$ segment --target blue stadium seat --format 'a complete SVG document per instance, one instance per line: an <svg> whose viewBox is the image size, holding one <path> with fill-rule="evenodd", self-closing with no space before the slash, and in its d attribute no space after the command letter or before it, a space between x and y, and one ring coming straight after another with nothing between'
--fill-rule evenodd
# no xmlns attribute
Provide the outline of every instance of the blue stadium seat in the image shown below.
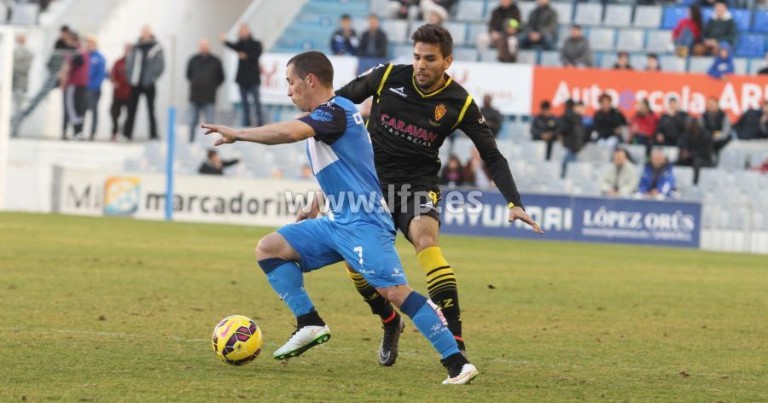
<svg viewBox="0 0 768 403"><path fill-rule="evenodd" d="M462 61L466 61L475 62L478 60L478 54L477 50L473 47L459 47L455 48L453 54L456 60Z"/></svg>
<svg viewBox="0 0 768 403"><path fill-rule="evenodd" d="M739 74L744 75L748 73L748 65L749 59L745 58L738 58L738 57L734 59L734 66L736 74Z"/></svg>
<svg viewBox="0 0 768 403"><path fill-rule="evenodd" d="M660 30L648 31L648 36L646 48L647 51L659 53L670 52L674 51L674 46L673 44L671 31Z"/></svg>
<svg viewBox="0 0 768 403"><path fill-rule="evenodd" d="M541 51L540 64L544 66L561 66L560 56L559 52L555 51Z"/></svg>
<svg viewBox="0 0 768 403"><path fill-rule="evenodd" d="M465 44L466 32L466 25L464 22L448 21L443 23L443 27L447 29L451 34L453 41L455 45L460 46Z"/></svg>
<svg viewBox="0 0 768 403"><path fill-rule="evenodd" d="M475 45L477 41L477 36L482 33L486 33L488 28L486 21L481 23L477 22L467 25L467 39L466 43L469 45Z"/></svg>
<svg viewBox="0 0 768 403"><path fill-rule="evenodd" d="M706 73L712 64L714 59L713 57L691 57L690 59L688 71L692 73Z"/></svg>
<svg viewBox="0 0 768 403"><path fill-rule="evenodd" d="M578 3L574 19L574 23L582 25L599 25L602 20L602 5L597 3Z"/></svg>
<svg viewBox="0 0 768 403"><path fill-rule="evenodd" d="M387 38L390 43L394 43L405 42L409 39L407 38L408 30L408 25L407 21L403 20L394 19L390 19L382 22L382 29L386 34Z"/></svg>
<svg viewBox="0 0 768 403"><path fill-rule="evenodd" d="M522 50L518 52L517 61L518 63L527 64L537 64L537 50Z"/></svg>
<svg viewBox="0 0 768 403"><path fill-rule="evenodd" d="M662 8L659 6L649 5L651 6L637 6L635 9L634 23L632 24L636 27L651 28L660 28L662 17Z"/></svg>
<svg viewBox="0 0 768 403"><path fill-rule="evenodd" d="M679 72L686 72L686 59L680 58L673 55L664 55L660 57L660 63L662 71Z"/></svg>
<svg viewBox="0 0 768 403"><path fill-rule="evenodd" d="M618 37L616 47L618 50L629 51L629 52L640 51L644 49L644 42L645 32L640 29L620 29L618 32Z"/></svg>
<svg viewBox="0 0 768 403"><path fill-rule="evenodd" d="M765 36L758 34L740 34L737 43L735 51L735 56L752 57L763 57L765 46Z"/></svg>
<svg viewBox="0 0 768 403"><path fill-rule="evenodd" d="M570 2L551 2L551 7L557 11L558 17L558 22L561 24L570 24L572 20L573 16L573 4ZM524 18L527 21L527 14Z"/></svg>
<svg viewBox="0 0 768 403"><path fill-rule="evenodd" d="M711 20L714 13L714 11L712 7L706 7L701 9L703 23L705 24Z"/></svg>
<svg viewBox="0 0 768 403"><path fill-rule="evenodd" d="M750 27L750 24L752 17L751 11L747 9L731 9L730 11L736 24L738 31L743 32L748 31Z"/></svg>
<svg viewBox="0 0 768 403"><path fill-rule="evenodd" d="M529 20L529 16L532 11L536 6L536 2L532 1L521 1L516 3L520 11L521 17L525 23ZM558 21L562 23L563 20L562 17ZM570 16L567 20L568 24L570 21ZM495 8L495 4L493 7Z"/></svg>
<svg viewBox="0 0 768 403"><path fill-rule="evenodd" d="M672 29L676 26L680 19L687 17L688 10L686 6L666 6L663 10L663 14L661 24L661 29Z"/></svg>
<svg viewBox="0 0 768 403"><path fill-rule="evenodd" d="M755 16L752 28L753 31L762 32L768 32L768 9L759 9L755 11Z"/></svg>
<svg viewBox="0 0 768 403"><path fill-rule="evenodd" d="M461 0L458 5L457 14L456 19L464 21L472 21L481 20L485 19L485 4L483 1L479 1Z"/></svg>
<svg viewBox="0 0 768 403"><path fill-rule="evenodd" d="M751 74L757 74L759 70L763 69L764 68L768 68L768 63L767 63L762 60L756 59L752 59L750 63L749 72Z"/></svg>
<svg viewBox="0 0 768 403"><path fill-rule="evenodd" d="M587 36L590 44L590 48L594 50L610 50L614 49L614 40L615 34L613 29L609 28L590 28Z"/></svg>
<svg viewBox="0 0 768 403"><path fill-rule="evenodd" d="M622 4L608 4L606 7L603 25L625 27L630 25L632 14L632 8L630 5Z"/></svg>

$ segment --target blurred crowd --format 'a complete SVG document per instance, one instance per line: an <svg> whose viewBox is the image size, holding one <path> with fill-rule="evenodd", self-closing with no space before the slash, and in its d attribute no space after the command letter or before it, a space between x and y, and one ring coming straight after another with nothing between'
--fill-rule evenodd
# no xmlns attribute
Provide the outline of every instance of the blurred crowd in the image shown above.
<svg viewBox="0 0 768 403"><path fill-rule="evenodd" d="M112 87L110 112L112 141L132 141L140 98L145 99L148 122L148 137L152 140L160 139L154 102L157 97L157 81L163 75L166 66L164 49L149 26L142 27L137 40L125 44L122 56L110 65L99 48L98 38L90 35L81 35L67 25L61 27L51 55L46 63L47 75L41 88L34 94L29 94L29 74L35 55L26 47L26 36L20 33L15 39L12 89L13 93L12 136L18 136L22 125L50 93L57 88L62 89L64 114L61 129L61 139L94 140L99 126L99 108L104 81L109 80ZM216 93L225 80L224 69L220 58L212 53L210 40L203 38L198 41L198 50L189 57L186 67L186 78L189 84L189 141L193 143L201 119L211 122L216 120ZM234 80L238 86L241 98L242 126L262 125L265 121L260 98L261 69L260 58L263 50L261 42L253 38L247 24L239 26L236 40L230 40L222 33L219 39L226 48L238 54L238 68ZM85 132L86 122L89 130Z"/></svg>

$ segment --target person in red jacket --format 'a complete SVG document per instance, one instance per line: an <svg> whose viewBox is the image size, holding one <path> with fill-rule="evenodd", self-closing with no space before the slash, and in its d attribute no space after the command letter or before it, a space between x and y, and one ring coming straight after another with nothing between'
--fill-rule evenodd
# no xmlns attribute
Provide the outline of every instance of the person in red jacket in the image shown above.
<svg viewBox="0 0 768 403"><path fill-rule="evenodd" d="M703 24L702 15L699 6L694 4L690 6L688 17L681 19L673 30L673 39L676 49L676 54L681 57L687 57L692 50L694 45L701 41L701 35Z"/></svg>
<svg viewBox="0 0 768 403"><path fill-rule="evenodd" d="M126 44L124 55L118 59L112 68L110 75L110 79L113 85L113 101L111 105L110 112L112 120L112 141L117 141L117 136L119 123L119 119L123 109L127 112L131 95L131 87L126 74L126 59L132 48L132 44Z"/></svg>
<svg viewBox="0 0 768 403"><path fill-rule="evenodd" d="M658 118L653 112L647 99L642 99L637 102L636 113L630 122L630 138L632 143L646 145L646 155L649 155L654 138L653 134L656 132L658 122Z"/></svg>

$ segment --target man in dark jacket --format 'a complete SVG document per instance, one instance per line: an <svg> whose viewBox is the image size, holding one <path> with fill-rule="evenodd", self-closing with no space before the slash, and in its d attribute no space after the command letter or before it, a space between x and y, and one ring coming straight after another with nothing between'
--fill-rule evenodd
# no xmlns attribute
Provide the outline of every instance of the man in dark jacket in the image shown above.
<svg viewBox="0 0 768 403"><path fill-rule="evenodd" d="M210 53L210 42L206 39L201 39L198 45L199 53L191 57L187 66L186 77L190 84L190 112L189 139L190 143L194 142L194 137L197 130L201 111L204 113L205 122L211 122L215 121L215 112L216 92L218 88L224 81L224 73L222 64L219 58Z"/></svg>
<svg viewBox="0 0 768 403"><path fill-rule="evenodd" d="M748 140L768 138L768 101L765 101L761 109L750 109L744 112L734 127L736 132L737 137L741 140Z"/></svg>
<svg viewBox="0 0 768 403"><path fill-rule="evenodd" d="M714 7L714 14L711 20L705 25L703 35L704 40L703 42L709 54L716 55L719 48L720 42L726 41L732 46L736 45L737 27L725 1L718 0Z"/></svg>
<svg viewBox="0 0 768 403"><path fill-rule="evenodd" d="M499 0L499 6L492 10L488 24L488 33L479 35L477 39L477 45L479 49L484 50L491 46L498 48L507 46L506 35L506 29L510 20L514 20L520 23L522 22L520 10L513 0Z"/></svg>
<svg viewBox="0 0 768 403"><path fill-rule="evenodd" d="M359 40L355 31L352 27L351 17L347 14L343 14L340 18L340 27L331 35L330 44L331 53L334 55L356 55L358 51Z"/></svg>
<svg viewBox="0 0 768 403"><path fill-rule="evenodd" d="M248 24L242 24L239 29L237 42L228 42L224 34L220 34L220 39L224 45L238 53L239 62L235 81L238 84L241 98L242 114L243 117L242 124L245 128L251 126L249 95L253 97L254 106L256 115L256 125L259 126L265 124L260 99L260 92L261 76L259 60L263 50L262 43L252 37Z"/></svg>
<svg viewBox="0 0 768 403"><path fill-rule="evenodd" d="M380 29L380 23L378 17L374 13L368 16L369 22L369 29L362 34L358 54L359 56L381 58L386 58L388 42L386 34L383 30Z"/></svg>
<svg viewBox="0 0 768 403"><path fill-rule="evenodd" d="M126 60L126 74L131 85L131 98L129 104L128 116L124 125L124 136L131 141L140 96L144 94L146 98L149 117L150 131L150 139L158 139L157 125L154 104L156 93L155 83L164 71L164 56L163 49L156 40L149 26L143 26L139 40L132 49Z"/></svg>
<svg viewBox="0 0 768 403"><path fill-rule="evenodd" d="M588 40L584 37L582 27L579 25L573 25L570 31L570 35L565 41L561 50L561 61L564 67L591 67L593 63L593 57Z"/></svg>
<svg viewBox="0 0 768 403"><path fill-rule="evenodd" d="M501 112L492 105L492 96L489 94L485 94L483 98L483 103L481 108L481 112L486 121L486 123L493 133L495 137L498 137L504 118Z"/></svg>
<svg viewBox="0 0 768 403"><path fill-rule="evenodd" d="M198 173L206 175L224 175L224 168L239 163L239 159L227 160L222 160L218 153L215 149L209 149L207 153L207 158L201 165L198 170Z"/></svg>
<svg viewBox="0 0 768 403"><path fill-rule="evenodd" d="M686 129L688 118L688 114L684 111L680 110L677 98L669 98L667 105L667 110L660 118L655 135L654 144L658 145L675 146L679 146Z"/></svg>
<svg viewBox="0 0 768 403"><path fill-rule="evenodd" d="M598 142L610 148L614 148L619 143L623 143L623 131L626 129L627 121L624 114L612 105L612 97L604 93L599 97L600 109L593 115L594 129L598 136Z"/></svg>
<svg viewBox="0 0 768 403"><path fill-rule="evenodd" d="M561 177L565 177L567 170L567 165L572 162L576 162L578 154L584 145L585 135L585 129L583 123L584 104L580 101L575 103L573 100L567 100L565 106L565 111L560 120L559 129L563 145L566 150L566 154L563 160L562 165Z"/></svg>
<svg viewBox="0 0 768 403"><path fill-rule="evenodd" d="M545 141L547 145L546 148L546 160L549 161L551 157L552 149L552 145L559 132L558 125L558 118L552 113L550 101L542 101L540 107L540 114L534 117L531 127L531 131L532 139L538 141Z"/></svg>
<svg viewBox="0 0 768 403"><path fill-rule="evenodd" d="M536 48L540 48L544 50L553 50L557 42L558 18L557 12L549 5L550 0L537 0L537 6L529 15L523 31L519 36L520 43L520 47L524 49Z"/></svg>

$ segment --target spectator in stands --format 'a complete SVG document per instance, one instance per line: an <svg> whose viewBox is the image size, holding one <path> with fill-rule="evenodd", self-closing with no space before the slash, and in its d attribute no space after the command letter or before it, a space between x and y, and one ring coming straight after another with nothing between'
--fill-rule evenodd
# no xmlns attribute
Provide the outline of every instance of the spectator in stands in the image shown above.
<svg viewBox="0 0 768 403"><path fill-rule="evenodd" d="M503 116L499 110L495 108L492 104L492 95L486 93L483 97L483 101L481 109L482 116L484 117L487 125L493 133L497 138L503 122Z"/></svg>
<svg viewBox="0 0 768 403"><path fill-rule="evenodd" d="M347 14L343 14L340 18L340 26L332 35L330 41L330 48L333 55L356 55L358 50L359 41L356 33L352 26L351 16Z"/></svg>
<svg viewBox="0 0 768 403"><path fill-rule="evenodd" d="M126 44L124 48L124 54L113 66L110 75L110 80L113 86L113 99L110 109L110 113L112 121L111 141L116 141L119 128L119 119L123 109L128 110L131 96L131 88L130 83L126 74L126 63L127 55L131 53L132 44Z"/></svg>
<svg viewBox="0 0 768 403"><path fill-rule="evenodd" d="M523 32L519 35L520 43L520 47L524 49L539 48L545 50L553 50L557 42L558 18L557 12L550 6L550 0L537 0L537 7L532 10L525 25Z"/></svg>
<svg viewBox="0 0 768 403"><path fill-rule="evenodd" d="M668 162L663 150L657 148L652 151L649 162L645 165L638 187L638 194L644 197L659 199L666 199L674 197L674 192L676 189L676 182L672 166Z"/></svg>
<svg viewBox="0 0 768 403"><path fill-rule="evenodd" d="M198 130L199 119L202 111L205 122L211 122L215 121L215 115L216 93L218 88L224 81L224 72L221 60L210 52L210 42L206 39L201 39L198 44L198 53L190 58L187 65L186 73L186 77L190 85L189 97L190 105L189 138L189 142L193 144L195 135Z"/></svg>
<svg viewBox="0 0 768 403"><path fill-rule="evenodd" d="M418 8L419 0L390 0L388 3L387 8L389 12L389 16L394 18L405 19L415 19L418 13Z"/></svg>
<svg viewBox="0 0 768 403"><path fill-rule="evenodd" d="M559 123L557 118L552 112L550 101L541 101L540 108L540 114L534 117L531 127L531 131L532 139L536 141L546 141L546 153L545 158L548 162L551 157L553 143L557 138L559 131L558 125Z"/></svg>
<svg viewBox="0 0 768 403"><path fill-rule="evenodd" d="M700 7L694 4L689 7L688 16L680 20L674 29L672 33L676 56L685 58L692 52L694 45L701 42L701 36L703 28L703 21Z"/></svg>
<svg viewBox="0 0 768 403"><path fill-rule="evenodd" d="M759 70L757 74L760 75L768 75L768 62L763 68ZM767 63L768 61L768 51L765 56L765 59Z"/></svg>
<svg viewBox="0 0 768 403"><path fill-rule="evenodd" d="M436 14L440 17L443 22L449 19L450 12L457 0L420 0L419 6L422 14L426 16L432 13Z"/></svg>
<svg viewBox="0 0 768 403"><path fill-rule="evenodd" d="M706 135L712 138L715 154L717 157L721 149L725 147L731 140L731 123L728 116L719 106L719 100L715 97L709 97L706 102L706 109L699 119L699 123Z"/></svg>
<svg viewBox="0 0 768 403"><path fill-rule="evenodd" d="M207 152L207 158L201 165L198 170L198 173L208 175L224 175L224 168L239 163L239 159L226 160L222 160L218 153L215 149L209 149Z"/></svg>
<svg viewBox="0 0 768 403"><path fill-rule="evenodd" d="M505 35L503 41L507 46L500 45L498 48L498 53L497 58L499 62L512 63L516 62L519 45L518 32L520 23L514 19L509 19L505 29Z"/></svg>
<svg viewBox="0 0 768 403"><path fill-rule="evenodd" d="M358 54L364 57L387 58L388 40L385 32L380 27L379 17L374 14L370 14L368 18L369 24L369 29L362 34Z"/></svg>
<svg viewBox="0 0 768 403"><path fill-rule="evenodd" d="M314 177L311 168L309 164L305 163L306 164L302 164L298 180L312 180Z"/></svg>
<svg viewBox="0 0 768 403"><path fill-rule="evenodd" d="M20 112L28 89L29 77L29 73L34 57L33 53L26 47L26 36L23 34L18 34L15 39L16 43L13 56L12 88L13 96L13 114Z"/></svg>
<svg viewBox="0 0 768 403"><path fill-rule="evenodd" d="M594 130L597 134L597 143L610 149L614 149L618 144L624 142L625 133L628 125L626 118L621 111L613 106L613 99L609 94L603 93L599 98L599 110L593 115Z"/></svg>
<svg viewBox="0 0 768 403"><path fill-rule="evenodd" d="M55 43L54 50L46 64L48 75L42 86L24 109L13 117L11 123L11 135L14 137L18 136L22 122L26 119L47 96L53 89L61 86L61 73L68 56L76 52L79 47L74 33L67 25L63 25L60 29L59 37ZM66 139L67 115L68 114L64 113L64 129L62 133L62 139ZM66 111L65 103L62 110Z"/></svg>
<svg viewBox="0 0 768 403"><path fill-rule="evenodd" d="M734 127L738 139L743 140L763 139L768 138L768 99L763 104L761 109L751 108L743 113Z"/></svg>
<svg viewBox="0 0 768 403"><path fill-rule="evenodd" d="M583 28L579 25L573 25L570 30L570 35L565 41L561 50L561 61L564 67L591 67L593 64L593 56L587 39L583 34Z"/></svg>
<svg viewBox="0 0 768 403"><path fill-rule="evenodd" d="M719 0L715 4L713 17L706 25L703 32L703 43L706 54L715 55L718 49L723 41L728 42L731 46L735 45L737 30L736 25L725 1Z"/></svg>
<svg viewBox="0 0 768 403"><path fill-rule="evenodd" d="M101 95L101 86L107 75L107 66L105 57L98 49L98 43L96 37L90 36L86 38L86 43L89 54L89 78L87 92L87 109L92 115L92 123L90 133L90 141L94 140L98 125L98 106Z"/></svg>
<svg viewBox="0 0 768 403"><path fill-rule="evenodd" d="M731 51L731 45L724 41L722 41L712 64L708 70L707 74L716 79L725 79L727 74L733 74L735 71L732 52Z"/></svg>
<svg viewBox="0 0 768 403"><path fill-rule="evenodd" d="M492 187L492 183L486 164L482 159L476 147L473 147L471 151L471 155L470 159L465 166L463 176L464 185L470 186L474 186L481 189L488 189Z"/></svg>
<svg viewBox="0 0 768 403"><path fill-rule="evenodd" d="M149 26L143 26L141 32L139 40L132 48L126 62L126 72L131 84L131 97L127 119L124 126L124 136L131 141L138 107L139 99L142 94L146 97L150 129L150 139L159 140L154 104L156 93L155 83L163 73L165 65L163 48L157 41Z"/></svg>
<svg viewBox="0 0 768 403"><path fill-rule="evenodd" d="M612 69L619 70L634 70L630 63L629 53L625 51L619 51L617 54L617 58L615 63Z"/></svg>
<svg viewBox="0 0 768 403"><path fill-rule="evenodd" d="M567 165L577 160L579 151L583 148L585 137L585 130L583 124L583 116L584 106L581 101L577 102L569 99L565 105L565 111L559 122L559 134L566 151L562 164L561 177L565 178L567 171Z"/></svg>
<svg viewBox="0 0 768 403"><path fill-rule="evenodd" d="M430 11L425 17L424 19L426 24L428 24L442 26L444 19L441 15L440 13L434 11Z"/></svg>
<svg viewBox="0 0 768 403"><path fill-rule="evenodd" d="M639 178L638 172L627 151L621 147L617 147L614 151L612 157L612 164L607 167L602 176L600 188L601 194L605 196L620 197L631 197L637 189Z"/></svg>
<svg viewBox="0 0 768 403"><path fill-rule="evenodd" d="M687 113L679 108L679 104L677 98L670 98L667 103L667 107L664 114L660 118L657 127L654 140L654 145L674 146L678 146L686 131L686 128L689 117Z"/></svg>
<svg viewBox="0 0 768 403"><path fill-rule="evenodd" d="M479 50L484 51L491 45L498 50L501 47L507 46L505 29L509 21L513 19L519 22L522 21L519 9L513 0L499 0L499 6L494 9L491 13L488 25L488 32L477 35L477 45Z"/></svg>
<svg viewBox="0 0 768 403"><path fill-rule="evenodd" d="M65 112L64 129L67 127L67 122L71 123L74 128L74 139L79 140L86 140L82 133L83 129L84 115L87 108L87 91L89 75L89 53L87 47L83 45L78 51L68 56L60 75L60 84L64 91ZM66 140L66 131L63 136Z"/></svg>
<svg viewBox="0 0 768 403"><path fill-rule="evenodd" d="M646 64L645 71L652 72L659 72L661 71L661 67L659 61L658 55L655 53L648 53L646 56Z"/></svg>
<svg viewBox="0 0 768 403"><path fill-rule="evenodd" d="M658 123L658 118L653 112L647 99L641 99L636 104L636 110L635 114L630 121L630 142L647 146L646 147L646 156L649 155L654 141L654 136Z"/></svg>
<svg viewBox="0 0 768 403"><path fill-rule="evenodd" d="M443 167L440 177L440 184L445 185L452 188L463 185L463 170L460 159L455 154L451 154L445 167Z"/></svg>
<svg viewBox="0 0 768 403"><path fill-rule="evenodd" d="M233 42L227 41L224 33L220 34L220 41L227 47L237 52L238 56L238 67L235 80L239 88L242 111L242 124L245 128L251 126L251 111L249 97L253 97L253 103L255 112L256 124L258 127L264 125L265 121L260 98L261 70L260 65L260 58L263 50L262 43L254 38L251 33L249 26L244 23L239 27L238 34L238 42Z"/></svg>
<svg viewBox="0 0 768 403"><path fill-rule="evenodd" d="M684 166L692 166L694 171L693 184L698 184L700 168L714 166L714 151L712 137L702 129L697 119L688 119L685 132L681 137L677 165Z"/></svg>

